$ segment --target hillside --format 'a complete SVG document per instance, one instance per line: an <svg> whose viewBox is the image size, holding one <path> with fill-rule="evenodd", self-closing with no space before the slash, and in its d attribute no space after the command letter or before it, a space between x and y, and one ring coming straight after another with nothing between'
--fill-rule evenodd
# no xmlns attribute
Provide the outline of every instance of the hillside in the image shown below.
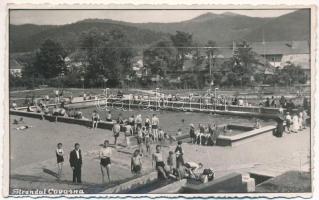
<svg viewBox="0 0 319 200"><path fill-rule="evenodd" d="M96 30L102 32L107 32L116 29L122 31L130 40L134 46L142 46L146 45L163 38L167 38L169 35L161 33L126 25L115 23L109 23L80 21L76 23L60 26L51 27L46 29L42 29L42 31L34 31L33 34L23 35L23 29L29 30L28 28L12 25L10 27L10 52L20 52L31 51L37 48L47 39L52 39L58 41L71 51L75 48L79 46L79 39L83 33L92 30Z"/></svg>
<svg viewBox="0 0 319 200"><path fill-rule="evenodd" d="M203 45L209 40L215 40L219 45L227 44L231 44L231 41L244 39L248 41L261 41L264 35L265 41L308 40L310 31L309 18L309 10L298 10L298 11L274 18L262 18L245 16L228 12L228 13L219 14L207 13L186 21L175 23L131 23L106 19L87 19L76 23L59 26L16 25L10 25L10 52L20 52L31 51L39 47L44 40L50 38L61 42L66 47L71 49L76 48L79 44L79 38L83 32L93 29L103 32L107 32L113 29L118 29L124 32L132 42L133 46L145 46L156 42L164 38L169 38L169 34L174 34L178 30L192 33L194 40L198 43Z"/></svg>
<svg viewBox="0 0 319 200"><path fill-rule="evenodd" d="M192 33L195 40L204 45L208 40L213 40L219 42L217 43L228 41L240 39L261 25L271 20L271 18L260 18L250 17L242 15L232 14L234 15L226 14L220 14L220 15L209 13L207 13L202 15L191 20L186 21L178 23L158 23L136 24L136 26L141 27L155 31L174 34L176 30L188 32Z"/></svg>
<svg viewBox="0 0 319 200"><path fill-rule="evenodd" d="M9 26L10 36L9 38L10 52L14 52L18 51L22 52L29 51L30 49L29 45L34 41L30 41L30 37L37 34L47 30L53 29L57 26L43 25L25 24L23 25L11 25Z"/></svg>
<svg viewBox="0 0 319 200"><path fill-rule="evenodd" d="M308 9L299 10L298 11L281 16L272 20L247 34L243 39L253 41L262 41L262 35L264 35L265 41L275 41L306 40L310 40L310 13Z"/></svg>

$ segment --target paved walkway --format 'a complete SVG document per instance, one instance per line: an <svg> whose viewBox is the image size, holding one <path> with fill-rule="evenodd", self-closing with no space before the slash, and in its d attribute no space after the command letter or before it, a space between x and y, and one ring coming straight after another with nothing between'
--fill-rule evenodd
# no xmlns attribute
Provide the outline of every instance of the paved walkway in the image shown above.
<svg viewBox="0 0 319 200"><path fill-rule="evenodd" d="M216 170L216 177L221 176L231 172L243 172L243 173L268 171L269 174L278 175L290 170L310 171L310 130L309 128L298 133L290 134L286 134L281 138L274 137L270 134L259 136L254 140L250 140L246 143L244 142L236 146L230 147L210 147L187 144L183 144L185 151L185 159L186 161L190 160L203 163L205 167L210 167Z"/></svg>

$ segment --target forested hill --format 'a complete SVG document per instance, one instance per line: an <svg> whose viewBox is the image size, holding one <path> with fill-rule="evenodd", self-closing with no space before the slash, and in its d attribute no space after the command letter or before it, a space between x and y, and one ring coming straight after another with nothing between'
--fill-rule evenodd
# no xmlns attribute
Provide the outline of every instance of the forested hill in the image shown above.
<svg viewBox="0 0 319 200"><path fill-rule="evenodd" d="M147 46L160 40L169 38L169 34L175 34L176 30L192 33L194 41L200 44L206 44L208 40L212 40L222 44L229 43L233 40L261 41L263 38L268 41L310 40L310 9L303 9L288 14L273 18L262 18L252 17L230 13L217 14L207 13L186 21L175 23L131 23L118 21L114 21L109 19L89 19L70 24L59 26L25 25L10 25L10 52L22 52L31 51L39 47L42 42L46 39L51 39L59 41L67 48L76 48L79 44L79 39L82 33L94 29L103 32L107 32L114 29L121 30L131 41L133 46Z"/></svg>
<svg viewBox="0 0 319 200"><path fill-rule="evenodd" d="M296 41L305 40L310 40L310 32L311 28L310 21L310 13L308 9L300 10L295 12L287 14L269 21L269 22L253 30L248 34L243 39L254 41L261 41L262 39L261 35L264 35L264 39L267 41L283 41L298 40Z"/></svg>
<svg viewBox="0 0 319 200"><path fill-rule="evenodd" d="M127 25L122 24L118 23L110 23L87 21L81 21L76 23L60 26L47 26L43 27L38 25L32 25L32 29L35 31L28 31L29 26L23 25L10 25L10 52L22 52L31 51L37 48L47 39L51 39L60 42L65 47L69 49L74 49L80 45L80 38L83 33L93 30L106 33L113 30L119 30L127 36L134 46L144 46L165 38L169 38L168 34L162 33Z"/></svg>

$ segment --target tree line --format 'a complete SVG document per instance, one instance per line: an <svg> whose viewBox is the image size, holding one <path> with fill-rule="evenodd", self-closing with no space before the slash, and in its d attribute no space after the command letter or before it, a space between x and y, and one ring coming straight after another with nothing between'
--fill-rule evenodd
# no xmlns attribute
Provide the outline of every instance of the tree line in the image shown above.
<svg viewBox="0 0 319 200"><path fill-rule="evenodd" d="M222 59L217 56L221 53L215 41L209 41L204 46L194 42L192 34L186 32L178 31L167 39L158 41L147 47L135 48L132 44L132 38L128 38L122 31L116 29L105 33L94 30L90 30L81 34L79 41L79 48L70 52L61 43L49 39L44 41L40 48L22 60L24 66L21 78L10 76L10 86L19 86L35 87L39 85L47 85L55 87L123 87L128 86L153 87L155 83L157 87L186 88L203 88L212 83L221 86L248 86L258 84L274 84L284 86L307 82L306 74L299 66L289 63L281 69L275 69L271 75L263 73L268 64L260 58L245 41L237 43L235 48L230 58ZM133 65L137 57L141 57L143 64L143 76L139 78L133 69ZM168 81L174 78L178 80L174 82ZM185 69L187 63L191 68ZM157 78L154 84L154 76ZM264 67L259 71L260 66Z"/></svg>

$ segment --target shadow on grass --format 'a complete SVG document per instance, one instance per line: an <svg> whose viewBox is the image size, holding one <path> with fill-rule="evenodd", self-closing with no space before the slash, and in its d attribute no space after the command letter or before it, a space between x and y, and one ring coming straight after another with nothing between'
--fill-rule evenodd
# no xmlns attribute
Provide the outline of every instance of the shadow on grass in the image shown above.
<svg viewBox="0 0 319 200"><path fill-rule="evenodd" d="M54 172L51 170L44 168L43 167L43 172L52 176L56 178L58 178L58 174L55 172Z"/></svg>
<svg viewBox="0 0 319 200"><path fill-rule="evenodd" d="M101 193L106 190L113 187L117 186L121 184L135 179L143 175L137 175L139 176L134 176L119 180L115 181L113 181L110 183L100 184L96 184L88 186L89 187L81 188L83 189L85 193L90 194L96 194Z"/></svg>

